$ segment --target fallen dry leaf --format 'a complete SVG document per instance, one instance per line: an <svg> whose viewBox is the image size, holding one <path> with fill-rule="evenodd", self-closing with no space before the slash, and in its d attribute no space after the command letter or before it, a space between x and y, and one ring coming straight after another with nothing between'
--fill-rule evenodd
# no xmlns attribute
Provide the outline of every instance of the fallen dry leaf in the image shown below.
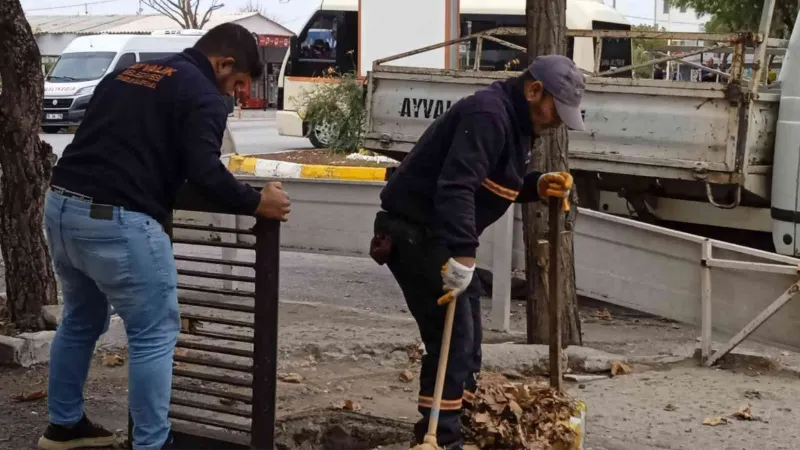
<svg viewBox="0 0 800 450"><path fill-rule="evenodd" d="M401 372L399 376L400 381L407 383L409 383L414 380L415 376L414 375L411 371L407 370L402 372Z"/></svg>
<svg viewBox="0 0 800 450"><path fill-rule="evenodd" d="M361 410L361 406L357 403L350 400L345 400L338 402L334 403L333 408L343 410L356 412Z"/></svg>
<svg viewBox="0 0 800 450"><path fill-rule="evenodd" d="M760 421L760 418L754 415L753 415L751 407L747 406L741 408L736 412L731 415L732 418L743 421Z"/></svg>
<svg viewBox="0 0 800 450"><path fill-rule="evenodd" d="M47 394L43 391L34 391L36 392L23 393L10 396L13 400L21 402L26 402L38 400L46 398Z"/></svg>
<svg viewBox="0 0 800 450"><path fill-rule="evenodd" d="M744 393L745 398L753 400L753 399L757 400L761 400L762 398L762 394L757 390L748 390Z"/></svg>
<svg viewBox="0 0 800 450"><path fill-rule="evenodd" d="M119 366L124 364L124 358L118 354L108 353L103 356L102 360L102 364L107 367L114 367Z"/></svg>
<svg viewBox="0 0 800 450"><path fill-rule="evenodd" d="M668 403L664 408L665 411L675 411L678 409L674 404Z"/></svg>
<svg viewBox="0 0 800 450"><path fill-rule="evenodd" d="M714 427L713 426L725 425L729 422L726 418L722 417L708 417L703 421L703 425L710 426Z"/></svg>
<svg viewBox="0 0 800 450"><path fill-rule="evenodd" d="M607 309L602 309L604 310L597 310L596 313L596 317L600 319L606 320L610 320L612 319L612 315L611 314Z"/></svg>
<svg viewBox="0 0 800 450"><path fill-rule="evenodd" d="M628 375L631 371L631 367L624 363L620 361L614 361L611 365L611 376L614 377L618 375Z"/></svg>
<svg viewBox="0 0 800 450"><path fill-rule="evenodd" d="M295 373L288 373L284 374L279 374L279 380L280 380L287 383L296 383L294 384L300 383L303 381L303 377L299 374Z"/></svg>

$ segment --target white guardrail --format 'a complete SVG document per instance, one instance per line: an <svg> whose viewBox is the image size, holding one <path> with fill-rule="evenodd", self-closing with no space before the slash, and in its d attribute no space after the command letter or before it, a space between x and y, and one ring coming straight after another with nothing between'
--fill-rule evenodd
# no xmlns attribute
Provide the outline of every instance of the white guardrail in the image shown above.
<svg viewBox="0 0 800 450"><path fill-rule="evenodd" d="M797 259L692 235L580 208L575 231L576 284L580 295L686 323L701 326L703 331L703 353L709 365L749 336L761 342L800 351L800 302L789 301L800 288ZM281 237L282 247L287 250L321 252L343 255L367 256L375 214L379 209L379 195L384 183L329 180L293 180L281 179L293 202L291 220L282 226ZM478 266L494 271L492 311L488 327L508 331L510 304L510 270L525 268L519 207L484 232L478 254ZM240 228L252 226L254 219L249 217L224 218L206 214L180 212L175 221L209 223ZM712 330L729 335L738 334L715 355L710 354ZM248 178L248 182L255 185L265 183L265 179ZM235 220L236 224L223 224L221 220ZM194 239L199 238L198 232L191 232ZM253 237L241 236L244 241Z"/></svg>

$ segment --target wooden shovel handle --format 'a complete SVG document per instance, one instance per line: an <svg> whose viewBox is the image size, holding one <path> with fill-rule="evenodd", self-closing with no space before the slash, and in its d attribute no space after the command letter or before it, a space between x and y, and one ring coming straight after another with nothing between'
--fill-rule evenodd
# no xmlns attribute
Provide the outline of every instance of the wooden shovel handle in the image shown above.
<svg viewBox="0 0 800 450"><path fill-rule="evenodd" d="M429 418L428 430L423 443L428 443L433 445L437 445L436 435L438 426L441 403L448 360L450 344L454 319L457 296L455 296L454 300L449 303L447 308L440 353L434 392L433 404Z"/></svg>

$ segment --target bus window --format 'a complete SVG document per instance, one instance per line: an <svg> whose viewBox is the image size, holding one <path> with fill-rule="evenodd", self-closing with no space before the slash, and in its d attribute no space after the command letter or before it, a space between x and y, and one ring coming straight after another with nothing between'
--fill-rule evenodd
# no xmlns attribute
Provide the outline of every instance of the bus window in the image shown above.
<svg viewBox="0 0 800 450"><path fill-rule="evenodd" d="M527 59L525 53L511 48L505 45L484 39L480 64L480 70L502 70L518 71L525 67ZM525 27L525 16L461 14L461 28L465 37L469 32L473 34L501 27ZM519 36L503 35L497 37L503 40L527 48L526 36ZM466 61L473 65L476 52L476 41L471 41L467 52Z"/></svg>
<svg viewBox="0 0 800 450"><path fill-rule="evenodd" d="M306 77L325 76L331 68L342 74L355 72L358 59L358 11L339 12L322 10L316 13L301 32L293 45L285 72L285 76Z"/></svg>
<svg viewBox="0 0 800 450"><path fill-rule="evenodd" d="M336 64L337 32L338 14L320 14L314 20L309 28L305 30L298 41L299 45L299 57L300 61L314 62L323 62L332 64Z"/></svg>
<svg viewBox="0 0 800 450"><path fill-rule="evenodd" d="M337 29L337 37L338 37L336 58L337 62L337 70L341 73L351 73L357 71L358 55L358 11L349 11L344 13L343 21Z"/></svg>
<svg viewBox="0 0 800 450"><path fill-rule="evenodd" d="M604 38L601 51L600 72L611 70L632 64L632 56L631 39L627 38ZM631 31L631 26L626 24L612 23L608 22L592 21L592 30L618 30ZM610 77L632 78L632 71L628 71L612 75Z"/></svg>

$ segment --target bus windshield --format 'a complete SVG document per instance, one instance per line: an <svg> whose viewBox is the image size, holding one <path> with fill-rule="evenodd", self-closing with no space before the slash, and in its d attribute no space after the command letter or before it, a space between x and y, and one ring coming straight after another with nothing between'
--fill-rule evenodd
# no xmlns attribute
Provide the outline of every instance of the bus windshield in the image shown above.
<svg viewBox="0 0 800 450"><path fill-rule="evenodd" d="M113 52L78 52L76 53L66 53L61 56L52 69L46 79L47 82L56 83L78 82L96 80L102 78L106 73L116 54Z"/></svg>

